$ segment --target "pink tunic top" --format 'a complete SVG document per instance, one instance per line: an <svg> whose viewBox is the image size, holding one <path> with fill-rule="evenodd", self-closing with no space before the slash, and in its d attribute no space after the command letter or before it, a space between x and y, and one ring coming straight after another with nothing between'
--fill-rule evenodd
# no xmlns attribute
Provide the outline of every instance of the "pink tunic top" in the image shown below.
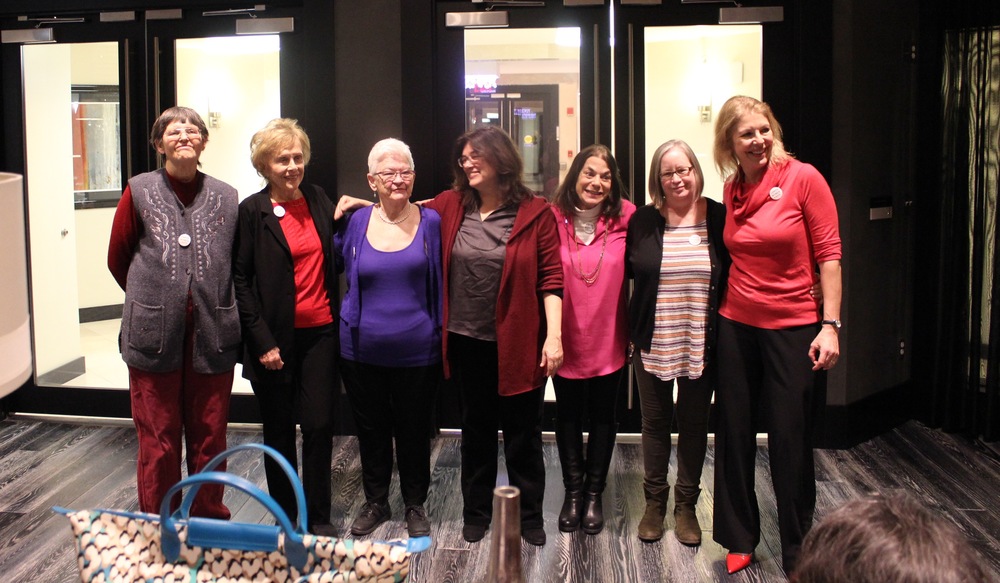
<svg viewBox="0 0 1000 583"><path fill-rule="evenodd" d="M609 225L603 218L598 221L593 239L589 245L582 242L575 235L572 217L565 217L558 208L552 207L557 220L560 242L560 257L564 274L562 328L564 362L557 375L571 379L584 379L610 374L625 365L628 340L625 286L625 239L628 222L635 211L633 203L622 200L622 217L611 220ZM599 264L600 268L593 278Z"/></svg>

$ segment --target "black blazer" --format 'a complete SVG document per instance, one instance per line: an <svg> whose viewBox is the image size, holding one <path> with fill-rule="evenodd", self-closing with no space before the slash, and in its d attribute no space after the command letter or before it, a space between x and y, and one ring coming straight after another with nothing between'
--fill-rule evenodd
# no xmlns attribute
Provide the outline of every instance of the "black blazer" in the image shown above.
<svg viewBox="0 0 1000 583"><path fill-rule="evenodd" d="M278 371L267 371L259 361L260 356L276 346L280 349L282 359L287 363L294 358L294 322L296 293L291 252L269 197L269 188L265 188L240 203L237 233L234 246L233 277L244 345L243 376L252 381L284 382L290 380L291 366ZM323 249L325 282L334 326L338 320L339 297L338 282L333 253L334 204L321 187L303 183L300 187L308 206Z"/></svg>
<svg viewBox="0 0 1000 583"><path fill-rule="evenodd" d="M652 204L637 209L629 223L626 238L626 269L628 277L634 278L634 288L629 304L629 317L630 339L637 349L649 350L653 333L656 300L662 256L663 242L666 220ZM707 198L707 227L711 268L707 327L706 334L706 363L714 353L717 336L717 320L718 308L726 288L731 259L723 241L726 210L723 204Z"/></svg>

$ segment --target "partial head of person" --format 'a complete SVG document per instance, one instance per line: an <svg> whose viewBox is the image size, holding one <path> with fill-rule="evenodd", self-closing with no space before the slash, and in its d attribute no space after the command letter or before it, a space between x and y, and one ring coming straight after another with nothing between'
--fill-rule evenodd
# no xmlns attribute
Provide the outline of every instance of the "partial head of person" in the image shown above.
<svg viewBox="0 0 1000 583"><path fill-rule="evenodd" d="M716 118L713 152L715 164L720 174L724 178L738 172L743 177L757 175L771 164L778 165L782 164L792 156L784 148L781 127L768 104L752 97L744 96L735 96L728 99L720 109Z"/></svg>
<svg viewBox="0 0 1000 583"><path fill-rule="evenodd" d="M956 526L909 495L893 495L861 498L850 501L823 518L805 537L797 565L790 579L792 583L964 583L994 581L984 568L979 556Z"/></svg>
<svg viewBox="0 0 1000 583"><path fill-rule="evenodd" d="M557 189L553 198L553 204L566 216L573 216L579 211L601 207L600 215L608 218L621 216L622 209L621 199L627 198L627 191L621 178L618 166L609 149L605 145L596 144L584 148L574 159L563 181Z"/></svg>
<svg viewBox="0 0 1000 583"><path fill-rule="evenodd" d="M250 142L251 162L257 173L265 179L271 187L293 191L301 184L305 169L311 158L311 148L310 141L306 133L296 120L285 118L275 118L253 135Z"/></svg>
<svg viewBox="0 0 1000 583"><path fill-rule="evenodd" d="M200 164L200 156L208 140L209 134L207 126L197 111L188 107L174 106L163 111L153 124L150 135L150 142L159 154L163 155L168 168L189 164L194 165Z"/></svg>
<svg viewBox="0 0 1000 583"><path fill-rule="evenodd" d="M397 198L409 199L412 194L415 177L415 166L411 151L407 144L395 138L387 138L377 142L372 148L368 157L368 172L367 177L369 185L383 203L392 198Z"/></svg>
<svg viewBox="0 0 1000 583"><path fill-rule="evenodd" d="M452 153L456 162L454 173L453 188L469 197L468 201L477 204L481 192L499 196L503 204L518 202L532 194L523 183L523 161L515 145L507 132L496 126L481 126L468 131L457 139Z"/></svg>
<svg viewBox="0 0 1000 583"><path fill-rule="evenodd" d="M692 148L684 140L674 139L663 143L655 150L651 158L648 180L648 191L652 204L658 209L670 204L692 204L700 198L704 187L704 175L699 161Z"/></svg>

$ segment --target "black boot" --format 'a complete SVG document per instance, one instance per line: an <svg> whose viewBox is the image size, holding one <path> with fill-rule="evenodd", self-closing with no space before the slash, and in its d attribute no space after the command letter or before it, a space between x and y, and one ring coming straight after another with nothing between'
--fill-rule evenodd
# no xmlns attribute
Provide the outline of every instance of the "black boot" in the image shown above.
<svg viewBox="0 0 1000 583"><path fill-rule="evenodd" d="M584 465L582 432L579 424L571 423L556 423L556 440L562 469L564 485L566 490L564 502L558 520L559 530L563 532L574 532L579 528L581 517L583 502Z"/></svg>
<svg viewBox="0 0 1000 583"><path fill-rule="evenodd" d="M583 516L581 520L581 528L588 534L597 534L603 529L604 521L602 502L602 496L606 483L616 438L617 424L603 424L592 427L589 435L586 462L587 466Z"/></svg>

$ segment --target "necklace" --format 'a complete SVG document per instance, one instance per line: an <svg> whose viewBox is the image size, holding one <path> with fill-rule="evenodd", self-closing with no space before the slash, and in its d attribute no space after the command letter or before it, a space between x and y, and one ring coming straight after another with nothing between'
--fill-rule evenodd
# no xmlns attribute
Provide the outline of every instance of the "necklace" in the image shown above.
<svg viewBox="0 0 1000 583"><path fill-rule="evenodd" d="M564 219L568 234L575 247L577 258L577 263L573 263L573 255L571 251L570 256L570 262L573 269L577 276L581 278L587 286L593 285L598 279L606 249L609 227L607 224L603 235L601 252L595 268L591 273L584 273L583 268L582 258L580 254L580 246L576 239L576 235L573 229L570 225L568 219Z"/></svg>
<svg viewBox="0 0 1000 583"><path fill-rule="evenodd" d="M404 221L408 218L410 212L411 206L408 202L407 205L406 210L401 217L395 220L390 220L385 213L383 208L381 204L377 204L376 206L380 220L387 224L396 225Z"/></svg>

